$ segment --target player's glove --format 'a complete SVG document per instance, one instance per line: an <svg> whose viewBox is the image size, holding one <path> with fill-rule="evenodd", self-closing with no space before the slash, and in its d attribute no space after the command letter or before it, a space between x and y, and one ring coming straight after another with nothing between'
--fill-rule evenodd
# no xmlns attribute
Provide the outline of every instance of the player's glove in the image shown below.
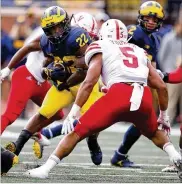
<svg viewBox="0 0 182 184"><path fill-rule="evenodd" d="M61 91L65 90L70 91L69 86L66 82L65 82L58 84L56 80L56 82L53 81L53 83L59 91Z"/></svg>
<svg viewBox="0 0 182 184"><path fill-rule="evenodd" d="M74 130L74 124L75 120L79 118L80 116L80 108L77 104L73 104L72 108L66 119L64 120L62 129L61 133L63 134L67 134Z"/></svg>
<svg viewBox="0 0 182 184"><path fill-rule="evenodd" d="M6 67L0 71L0 76L1 82L7 77L8 77L11 72L11 70L7 67Z"/></svg>
<svg viewBox="0 0 182 184"><path fill-rule="evenodd" d="M170 126L169 116L168 116L166 111L160 111L160 114L157 121L160 129L161 126L161 129L166 131L167 135L169 135L171 130L171 124Z"/></svg>
<svg viewBox="0 0 182 184"><path fill-rule="evenodd" d="M163 80L164 82L168 82L168 73L164 72L163 72L160 70L156 69L156 70L159 75Z"/></svg>
<svg viewBox="0 0 182 184"><path fill-rule="evenodd" d="M63 82L67 80L67 78L69 78L72 73L71 73L70 69L66 66L64 66L64 64L59 63L53 64L55 63L52 63L47 66L49 67L43 68L44 75L45 74L46 74L46 78L53 81L58 81Z"/></svg>

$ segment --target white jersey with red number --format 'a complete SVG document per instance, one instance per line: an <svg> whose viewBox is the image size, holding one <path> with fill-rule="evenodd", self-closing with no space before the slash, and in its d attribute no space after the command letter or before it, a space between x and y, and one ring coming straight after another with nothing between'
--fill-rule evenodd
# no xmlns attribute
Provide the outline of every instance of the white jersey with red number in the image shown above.
<svg viewBox="0 0 182 184"><path fill-rule="evenodd" d="M128 43L124 43L120 41L99 40L90 44L86 52L85 59L86 64L89 65L90 60L93 55L97 53L102 53L103 62L102 65L102 72L101 74L103 83L109 88L112 84L122 82L133 82L147 84L147 81L149 70L147 66L147 62L149 62L148 57L147 59L146 53L143 49L133 44Z"/></svg>
<svg viewBox="0 0 182 184"><path fill-rule="evenodd" d="M43 66L43 62L45 59L44 55L42 51L35 51L37 52L32 52L27 56L27 60L26 64L25 64L29 72L34 76L37 81L41 83L45 81L42 77L41 75L41 71ZM39 27L35 29L30 36L26 39L25 44L31 43L30 42L43 34L43 31L41 27Z"/></svg>

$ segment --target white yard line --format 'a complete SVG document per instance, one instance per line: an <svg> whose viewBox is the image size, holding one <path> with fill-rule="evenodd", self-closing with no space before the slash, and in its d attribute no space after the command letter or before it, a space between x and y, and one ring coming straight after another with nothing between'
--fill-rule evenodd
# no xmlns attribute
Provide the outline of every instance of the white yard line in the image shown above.
<svg viewBox="0 0 182 184"><path fill-rule="evenodd" d="M94 164L90 162L91 163L79 163L81 162L77 163L67 163L61 162L63 163L58 164L58 166L66 166L71 167L69 166L80 167L84 167L86 166L91 168L89 169L105 169L106 167L110 167L107 169L111 169L118 170L122 169L126 170L131 168L121 168L112 166L108 163L103 163L99 166L95 167L97 166L93 167L94 165ZM159 164L135 164L137 165L145 167L165 167L169 165ZM35 161L23 161L25 162L20 162L20 164L27 164L34 165L35 163ZM43 164L44 162L38 160L37 162L40 164ZM142 170L140 169L131 169L132 171L137 170ZM162 173L164 172L160 172L158 173Z"/></svg>
<svg viewBox="0 0 182 184"><path fill-rule="evenodd" d="M80 173L76 174L73 173L69 174L68 173L62 174L60 172L60 174L53 172L51 172L50 175L55 176L95 176L110 177L126 177L133 178L131 177L146 178L163 178L178 179L178 178L177 174L171 175L170 176L166 175L161 176L161 174L160 176L154 175L156 176L148 175L140 175L140 173L136 174L121 174L113 175L115 174L111 175L98 173L99 174L95 173L90 173L90 174L88 173L84 174ZM7 174L16 174L20 175L21 173L21 175L25 173L19 172L10 172ZM151 173L149 172L148 172L149 174ZM159 172L160 175L161 173Z"/></svg>

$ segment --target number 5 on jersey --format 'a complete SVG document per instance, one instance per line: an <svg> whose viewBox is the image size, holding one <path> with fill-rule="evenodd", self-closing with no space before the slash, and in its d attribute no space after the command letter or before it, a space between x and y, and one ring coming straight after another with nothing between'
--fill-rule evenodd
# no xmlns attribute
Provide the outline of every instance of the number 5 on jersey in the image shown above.
<svg viewBox="0 0 182 184"><path fill-rule="evenodd" d="M136 57L133 53L132 55L132 51L134 54L134 52L133 48L129 47L120 47L120 49L122 53L126 58L127 59L123 59L123 61L124 65L130 68L137 68L138 66L138 60L137 55Z"/></svg>

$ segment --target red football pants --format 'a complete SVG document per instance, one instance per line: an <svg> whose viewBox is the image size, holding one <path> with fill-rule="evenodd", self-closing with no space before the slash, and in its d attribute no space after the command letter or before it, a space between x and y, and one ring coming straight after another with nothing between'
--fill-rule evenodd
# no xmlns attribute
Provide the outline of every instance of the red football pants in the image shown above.
<svg viewBox="0 0 182 184"><path fill-rule="evenodd" d="M11 87L6 109L4 113L1 117L1 135L6 128L6 127L14 122L20 115L24 109L29 99L30 99L36 104L40 107L48 90L50 89L51 85L46 81L40 84L38 84L38 82L33 76L27 69L26 66L21 66L15 70L12 76ZM60 117L60 120L63 116L63 114L61 110L58 113Z"/></svg>
<svg viewBox="0 0 182 184"><path fill-rule="evenodd" d="M119 83L112 85L107 94L99 99L98 101L94 103L88 111L79 119L80 123L76 124L75 131L82 139L94 133L99 132L107 128L113 124L122 121L131 122L140 130L142 134L149 138L153 136L156 131L158 127L157 120L152 104L152 95L150 89L147 87L144 88L144 92L142 100L140 107L137 111L130 111L130 104L131 106L130 100L132 93L133 87L129 85L123 83Z"/></svg>

